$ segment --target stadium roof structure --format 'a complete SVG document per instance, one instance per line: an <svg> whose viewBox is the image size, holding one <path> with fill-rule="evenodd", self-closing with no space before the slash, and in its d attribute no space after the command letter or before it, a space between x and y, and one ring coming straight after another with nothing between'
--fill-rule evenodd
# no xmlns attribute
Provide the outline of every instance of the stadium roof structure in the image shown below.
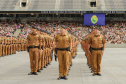
<svg viewBox="0 0 126 84"><path fill-rule="evenodd" d="M26 7L21 7L21 3L20 5L21 0L0 0L0 11L126 11L126 0L96 0L96 2L97 6L95 7L91 7L90 4L90 0L25 0L28 1L28 5L27 3Z"/></svg>

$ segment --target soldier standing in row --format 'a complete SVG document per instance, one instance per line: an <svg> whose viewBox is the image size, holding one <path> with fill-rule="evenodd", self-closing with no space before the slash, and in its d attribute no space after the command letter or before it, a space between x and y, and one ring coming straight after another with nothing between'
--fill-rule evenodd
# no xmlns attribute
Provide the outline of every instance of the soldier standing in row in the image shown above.
<svg viewBox="0 0 126 84"><path fill-rule="evenodd" d="M65 29L61 28L61 33L55 36L55 40L56 44L55 42L57 49L57 53L59 64L59 76L58 80L63 79L67 80L67 77L66 77L68 73L69 67L68 68L69 62L69 53L71 49L71 37L66 33Z"/></svg>
<svg viewBox="0 0 126 84"><path fill-rule="evenodd" d="M39 75L37 74L38 66L38 59L39 51L41 44L41 38L39 34L38 35L36 31L38 30L34 27L32 27L32 33L29 34L27 38L28 52L29 52L30 62L31 72L27 75Z"/></svg>
<svg viewBox="0 0 126 84"><path fill-rule="evenodd" d="M94 71L93 76L97 75L101 76L100 71L101 73L101 63L103 52L104 54L106 40L105 40L103 36L99 34L99 30L98 29L94 29L94 35L89 38L88 43L89 44L91 45L88 45L88 53L89 53L92 58L93 56L92 60L93 66L93 73ZM92 52L89 51L89 46L91 46Z"/></svg>

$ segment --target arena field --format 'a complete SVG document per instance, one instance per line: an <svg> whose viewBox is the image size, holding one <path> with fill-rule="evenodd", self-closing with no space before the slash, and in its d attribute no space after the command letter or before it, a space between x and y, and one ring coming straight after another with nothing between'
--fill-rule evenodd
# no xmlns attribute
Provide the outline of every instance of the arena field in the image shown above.
<svg viewBox="0 0 126 84"><path fill-rule="evenodd" d="M17 52L17 54L10 56L0 57L0 68L1 66L0 73L0 83L3 84L35 84L57 84L95 84L125 84L126 80L125 79L126 75L125 71L126 69L125 65L126 61L125 54L126 54L125 50L126 50L125 48L106 48L102 60L102 76L92 76L92 74L89 69L86 63L86 58L83 51L80 47L80 44L78 47L78 54L74 60L73 58L73 67L72 67L68 77L70 79L68 80L59 80L55 79L58 77L58 62L53 60L50 66L49 66L42 71L39 75L35 76L30 76L26 74L30 71L29 64L29 56L27 52L25 51L21 52Z"/></svg>

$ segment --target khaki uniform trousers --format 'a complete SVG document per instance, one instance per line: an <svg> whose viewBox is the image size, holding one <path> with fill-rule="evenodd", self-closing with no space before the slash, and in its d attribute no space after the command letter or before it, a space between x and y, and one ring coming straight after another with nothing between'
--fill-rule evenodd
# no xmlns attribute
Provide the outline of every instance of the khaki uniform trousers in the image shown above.
<svg viewBox="0 0 126 84"><path fill-rule="evenodd" d="M16 51L18 51L18 44L16 44Z"/></svg>
<svg viewBox="0 0 126 84"><path fill-rule="evenodd" d="M53 50L49 49L49 64L51 62L52 56L52 51Z"/></svg>
<svg viewBox="0 0 126 84"><path fill-rule="evenodd" d="M69 62L69 51L62 51L58 50L57 52L59 64L59 76L67 76L69 67L68 68Z"/></svg>
<svg viewBox="0 0 126 84"><path fill-rule="evenodd" d="M39 49L37 48L33 48L29 49L30 64L31 72L37 72L38 66L38 61Z"/></svg>
<svg viewBox="0 0 126 84"><path fill-rule="evenodd" d="M87 50L86 50L87 62L89 65L90 67L91 65L91 57Z"/></svg>
<svg viewBox="0 0 126 84"><path fill-rule="evenodd" d="M21 44L18 44L18 51L21 51Z"/></svg>
<svg viewBox="0 0 126 84"><path fill-rule="evenodd" d="M101 71L101 66L102 54L102 50L92 50L93 62L93 69L94 73L100 73Z"/></svg>
<svg viewBox="0 0 126 84"><path fill-rule="evenodd" d="M3 45L2 48L2 52L3 56L6 55L6 45Z"/></svg>
<svg viewBox="0 0 126 84"><path fill-rule="evenodd" d="M43 68L45 65L45 60L44 57L45 59L45 54L44 50L41 50L41 67Z"/></svg>
<svg viewBox="0 0 126 84"><path fill-rule="evenodd" d="M7 45L7 55L10 55L10 49L11 51L10 47L11 49L10 45Z"/></svg>
<svg viewBox="0 0 126 84"><path fill-rule="evenodd" d="M13 54L13 48L11 43L10 48L10 54Z"/></svg>
<svg viewBox="0 0 126 84"><path fill-rule="evenodd" d="M14 54L16 54L16 44L14 44Z"/></svg>
<svg viewBox="0 0 126 84"><path fill-rule="evenodd" d="M46 66L47 62L47 47L44 51L44 56L45 54L44 59L44 66Z"/></svg>
<svg viewBox="0 0 126 84"><path fill-rule="evenodd" d="M21 50L24 51L24 44L22 42L21 46Z"/></svg>
<svg viewBox="0 0 126 84"><path fill-rule="evenodd" d="M15 44L12 44L12 54L16 53L15 52Z"/></svg>
<svg viewBox="0 0 126 84"><path fill-rule="evenodd" d="M39 49L38 60L38 70L42 69L41 68L41 60L42 54L42 50Z"/></svg>
<svg viewBox="0 0 126 84"><path fill-rule="evenodd" d="M27 48L27 45L25 43L24 45L24 49L26 52Z"/></svg>
<svg viewBox="0 0 126 84"><path fill-rule="evenodd" d="M72 62L72 53L70 51L69 58L69 68Z"/></svg>
<svg viewBox="0 0 126 84"><path fill-rule="evenodd" d="M2 44L0 44L0 56L2 56Z"/></svg>

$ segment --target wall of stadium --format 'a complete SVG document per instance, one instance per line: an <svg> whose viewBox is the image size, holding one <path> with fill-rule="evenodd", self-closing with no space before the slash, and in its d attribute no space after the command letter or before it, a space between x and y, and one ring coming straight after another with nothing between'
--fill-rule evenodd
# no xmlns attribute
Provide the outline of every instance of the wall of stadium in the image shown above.
<svg viewBox="0 0 126 84"><path fill-rule="evenodd" d="M126 44L106 44L106 48L126 48Z"/></svg>

